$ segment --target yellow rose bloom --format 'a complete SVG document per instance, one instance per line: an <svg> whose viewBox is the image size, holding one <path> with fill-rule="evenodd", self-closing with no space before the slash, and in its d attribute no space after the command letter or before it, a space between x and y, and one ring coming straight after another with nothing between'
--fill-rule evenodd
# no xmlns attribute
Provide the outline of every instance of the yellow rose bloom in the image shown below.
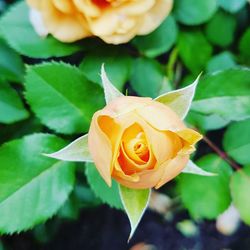
<svg viewBox="0 0 250 250"><path fill-rule="evenodd" d="M159 26L169 13L172 8L173 0L27 0L27 2L32 9L39 13L43 22L43 26L47 29L48 33L52 34L54 37L63 42L73 42L87 37L94 36L99 37L107 43L116 44L126 43L127 42L137 35L145 35L151 32ZM39 28L34 27L39 31Z"/></svg>
<svg viewBox="0 0 250 250"><path fill-rule="evenodd" d="M190 157L190 155L195 149L193 145L203 137L199 133L186 127L182 121L172 109L165 105L150 98L125 96L119 97L112 101L103 109L95 113L91 123L88 140L88 147L93 160L99 172L109 186L111 182L112 177L118 182L127 187L135 189L158 188L178 175L185 167Z"/></svg>

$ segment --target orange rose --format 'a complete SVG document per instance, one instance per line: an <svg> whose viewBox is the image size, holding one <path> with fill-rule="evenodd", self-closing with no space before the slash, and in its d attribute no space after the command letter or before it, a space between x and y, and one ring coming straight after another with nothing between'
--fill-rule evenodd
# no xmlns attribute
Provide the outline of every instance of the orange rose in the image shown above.
<svg viewBox="0 0 250 250"><path fill-rule="evenodd" d="M172 0L136 0L132 1L128 0L27 0L28 3L35 11L37 18L31 20L35 28L38 32L45 27L49 33L50 33L59 40L65 42L72 42L90 36L97 36L108 43L116 44L125 43L132 39L136 35L144 35L153 31L165 18L169 13L172 7ZM43 26L41 28L35 26ZM42 34L46 34L44 30ZM42 20L43 24L39 21Z"/></svg>
<svg viewBox="0 0 250 250"><path fill-rule="evenodd" d="M103 109L95 113L91 123L88 140L88 147L93 160L98 170L108 185L111 185L111 176L123 185L133 189L158 188L172 179L182 171L188 162L190 155L194 150L194 144L202 138L199 133L186 127L182 121L172 109L165 105L150 98L125 96L119 97L112 101Z"/></svg>

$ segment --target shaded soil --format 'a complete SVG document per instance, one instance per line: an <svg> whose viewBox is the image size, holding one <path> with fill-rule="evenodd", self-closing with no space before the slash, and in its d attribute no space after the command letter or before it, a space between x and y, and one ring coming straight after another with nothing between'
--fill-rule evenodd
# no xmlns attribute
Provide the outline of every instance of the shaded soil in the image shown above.
<svg viewBox="0 0 250 250"><path fill-rule="evenodd" d="M165 220L159 215L150 211L146 213L135 235L128 245L126 241L129 234L129 225L125 214L119 211L111 209L105 206L88 210L83 210L78 221L65 221L60 225L59 229L51 240L45 244L38 244L34 239L29 232L22 234L9 237L4 237L3 240L8 249L15 250L106 250L127 250L138 243L143 242L154 246L158 250L220 250L224 249L237 250L250 250L250 228L242 224L237 233L229 237L224 236L217 232L215 228L214 222L210 222L206 221L199 224L199 234L192 238L187 238L178 231L175 226L177 222L187 218L186 214L177 215L175 219L171 222Z"/></svg>

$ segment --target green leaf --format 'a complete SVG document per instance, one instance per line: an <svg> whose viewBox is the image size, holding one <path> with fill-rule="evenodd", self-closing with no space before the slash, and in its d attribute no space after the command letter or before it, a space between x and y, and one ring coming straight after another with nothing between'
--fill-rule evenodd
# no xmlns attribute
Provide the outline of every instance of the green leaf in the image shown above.
<svg viewBox="0 0 250 250"><path fill-rule="evenodd" d="M155 100L164 104L168 106L173 109L178 116L183 119L184 119L188 112L190 108L195 92L196 87L198 83L200 76L200 74L197 79L191 84L184 88L169 92L166 93L157 97Z"/></svg>
<svg viewBox="0 0 250 250"><path fill-rule="evenodd" d="M231 202L229 186L229 181L232 171L229 165L224 161L216 155L213 154L205 156L196 162L196 164L206 171L219 174L215 176L201 176L186 174L181 175L178 180L178 185L183 203L188 210L191 215L195 218L199 218L214 219L220 214L227 209Z"/></svg>
<svg viewBox="0 0 250 250"><path fill-rule="evenodd" d="M106 104L107 104L112 101L119 97L125 96L120 92L120 91L116 89L114 85L112 84L107 75L105 71L104 64L102 64L101 71L102 87L103 85L105 98Z"/></svg>
<svg viewBox="0 0 250 250"><path fill-rule="evenodd" d="M21 139L12 141L5 144L0 148L0 159L1 163L0 174L1 191L0 196L0 233L11 233L18 232L32 228L35 225L43 222L54 215L66 200L73 187L74 181L74 167L71 163L59 162L55 160L47 158L41 155L43 153L54 151L63 146L64 142L55 136L43 134L34 134Z"/></svg>
<svg viewBox="0 0 250 250"><path fill-rule="evenodd" d="M86 77L88 79L102 86L102 82L101 80L100 73L101 65L103 64L105 65L105 69L109 77L111 82L113 83L115 87L122 91L126 82L130 76L130 71L132 60L127 50L123 48L119 47L104 46L100 46L94 51L92 51L85 56L82 62L79 67L82 71Z"/></svg>
<svg viewBox="0 0 250 250"><path fill-rule="evenodd" d="M141 53L149 57L155 57L160 55L168 51L169 51L176 41L178 33L178 27L174 18L170 15L163 22L157 29L148 35L144 36L137 36L132 42Z"/></svg>
<svg viewBox="0 0 250 250"><path fill-rule="evenodd" d="M186 166L182 171L182 173L192 174L204 176L214 176L217 174L209 172L204 170L196 165L193 161L189 160Z"/></svg>
<svg viewBox="0 0 250 250"><path fill-rule="evenodd" d="M0 20L0 29L1 33L7 41L10 46L21 54L34 58L38 58L59 57L70 55L80 50L80 46L76 44L69 44L60 42L51 36L43 38L37 35L29 20L29 11L26 1L21 1L11 7L10 10L5 13Z"/></svg>
<svg viewBox="0 0 250 250"><path fill-rule="evenodd" d="M223 143L225 150L234 160L243 165L250 164L250 159L249 155L250 149L250 135L249 131L250 125L250 119L246 119L248 120L241 121L230 125L226 131L226 132L223 139Z"/></svg>
<svg viewBox="0 0 250 250"><path fill-rule="evenodd" d="M213 73L213 72L225 70L236 67L237 63L236 65L235 59L233 54L227 51L225 51L218 54L216 55L211 58L207 63L206 69L208 73Z"/></svg>
<svg viewBox="0 0 250 250"><path fill-rule="evenodd" d="M224 127L231 121L216 114L206 115L201 114L192 110L191 109L186 118L187 123L191 124L194 127L198 128L199 130L206 131L219 129Z"/></svg>
<svg viewBox="0 0 250 250"><path fill-rule="evenodd" d="M217 72L211 75L207 75L207 76L201 79L196 92L195 98L192 104L192 110L201 113L205 115L210 115L214 114L218 115L227 120L238 120L247 119L250 115L250 70L243 68L236 68L220 72Z"/></svg>
<svg viewBox="0 0 250 250"><path fill-rule="evenodd" d="M223 11L218 11L208 23L207 23L205 31L208 40L215 45L217 45L221 47L227 47L232 44L234 40L234 36L236 29L236 19L234 16L227 13Z"/></svg>
<svg viewBox="0 0 250 250"><path fill-rule="evenodd" d="M250 40L250 28L248 28L244 33L240 40L239 46L239 50L242 55L248 58L250 57L250 52L249 48Z"/></svg>
<svg viewBox="0 0 250 250"><path fill-rule="evenodd" d="M174 3L174 14L179 22L180 22L187 25L198 25L203 23L209 20L213 15L216 11L218 7L217 4L217 0L204 0L200 1L194 0L175 0Z"/></svg>
<svg viewBox="0 0 250 250"><path fill-rule="evenodd" d="M88 135L84 135L75 140L65 147L56 152L49 154L43 154L48 157L65 161L82 162L92 162L92 160L88 147Z"/></svg>
<svg viewBox="0 0 250 250"><path fill-rule="evenodd" d="M97 197L100 198L102 202L107 204L112 207L119 209L122 209L122 204L119 196L119 192L117 183L113 180L112 182L112 186L110 187L107 185L98 172L94 164L92 163L86 163L86 171L85 171L89 185Z"/></svg>
<svg viewBox="0 0 250 250"><path fill-rule="evenodd" d="M0 88L0 123L10 124L18 121L23 120L29 117L29 113L28 112L24 107L22 102L15 90L11 88L11 86L7 83L1 83Z"/></svg>
<svg viewBox="0 0 250 250"><path fill-rule="evenodd" d="M237 12L246 5L247 1L248 0L218 0L218 2L219 6L223 8L225 10L232 13L236 13Z"/></svg>
<svg viewBox="0 0 250 250"><path fill-rule="evenodd" d="M133 89L141 96L151 97L154 98L158 96L164 83L165 79L163 70L158 62L153 59L145 58L139 58L134 61L134 62L132 75L130 83Z"/></svg>
<svg viewBox="0 0 250 250"><path fill-rule="evenodd" d="M250 212L249 214L250 208L250 198L249 194L250 184L250 166L245 166L242 170L235 172L234 173L231 180L231 191L233 203L238 210L240 214L241 219L247 224L250 225Z"/></svg>
<svg viewBox="0 0 250 250"><path fill-rule="evenodd" d="M119 185L120 195L122 202L124 208L126 212L130 222L131 230L128 241L131 239L148 205L149 200L151 191L150 189L132 189Z"/></svg>
<svg viewBox="0 0 250 250"><path fill-rule="evenodd" d="M64 63L56 63L55 62L28 67L25 84L26 90L26 98L35 114L40 118L43 124L60 133L70 134L75 133L87 132L93 113L104 106L104 100L102 90L99 86L88 81L79 69Z"/></svg>
<svg viewBox="0 0 250 250"><path fill-rule="evenodd" d="M202 32L198 31L190 31L188 32L181 32L179 36L178 43L178 47L180 56L184 64L192 73L196 75L200 73L204 68L207 62L210 58L212 54L212 48L211 46L206 39Z"/></svg>
<svg viewBox="0 0 250 250"><path fill-rule="evenodd" d="M0 38L0 78L4 79L5 80L17 82L21 82L23 81L24 67L21 57L14 51L8 46L4 40Z"/></svg>

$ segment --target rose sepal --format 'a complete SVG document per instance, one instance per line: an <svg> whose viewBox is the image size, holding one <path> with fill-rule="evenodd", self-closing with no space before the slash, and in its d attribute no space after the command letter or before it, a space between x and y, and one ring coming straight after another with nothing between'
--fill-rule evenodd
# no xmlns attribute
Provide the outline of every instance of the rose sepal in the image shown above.
<svg viewBox="0 0 250 250"><path fill-rule="evenodd" d="M186 166L182 171L182 173L191 174L199 175L204 176L215 176L218 174L210 172L204 170L196 165L193 161L189 160Z"/></svg>
<svg viewBox="0 0 250 250"><path fill-rule="evenodd" d="M149 202L151 193L151 189L131 189L121 185L119 185L119 191L121 200L126 213L129 219L131 229L128 241L129 242L136 230L136 229L140 222L142 217L145 212Z"/></svg>

